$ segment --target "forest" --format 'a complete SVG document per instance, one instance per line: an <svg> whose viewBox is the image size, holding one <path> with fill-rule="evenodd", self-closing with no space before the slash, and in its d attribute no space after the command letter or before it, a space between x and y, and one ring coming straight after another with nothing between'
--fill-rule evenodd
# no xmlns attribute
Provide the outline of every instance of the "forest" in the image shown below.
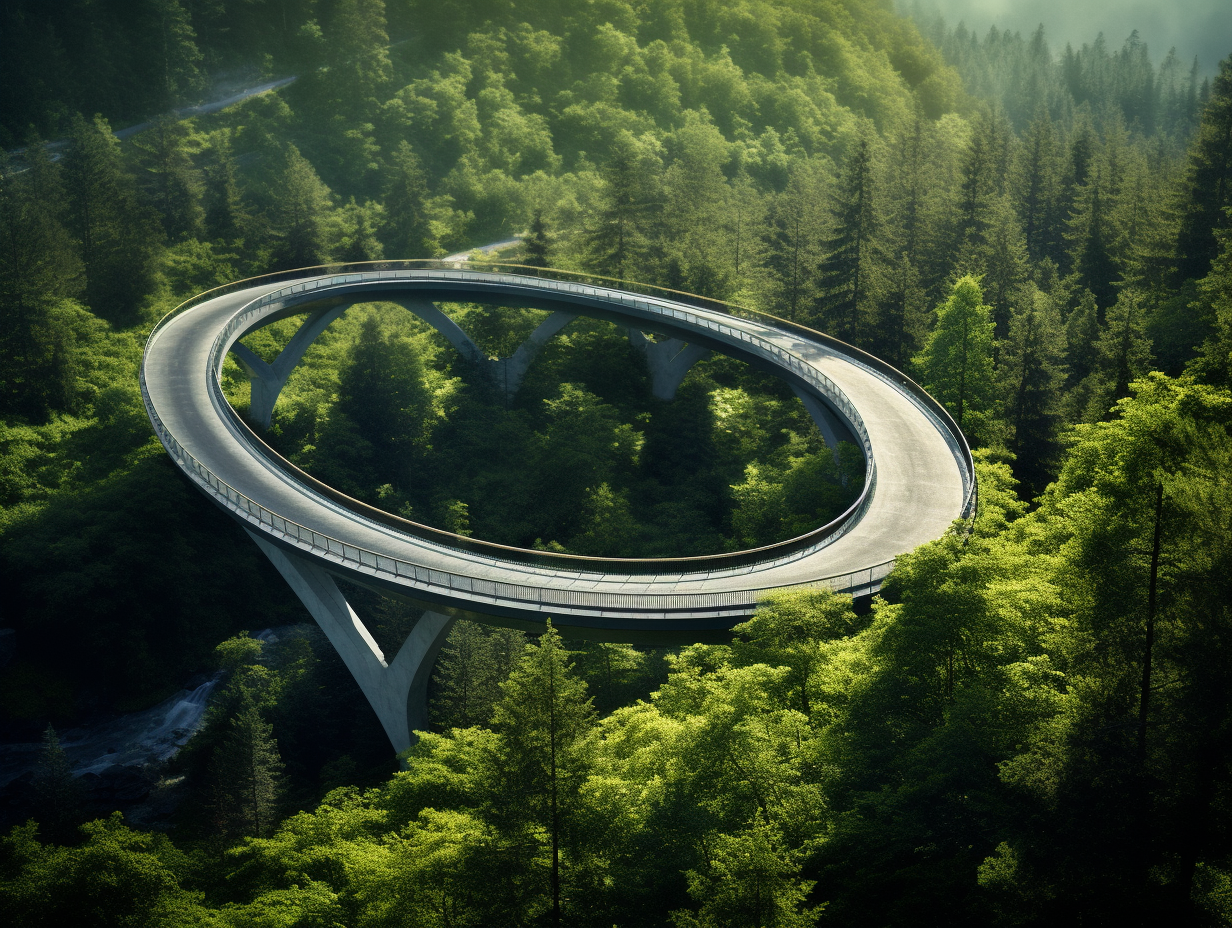
<svg viewBox="0 0 1232 928"><path fill-rule="evenodd" d="M0 626L14 630L0 669L0 742L45 741L37 772L0 798L0 900L18 924L265 926L536 925L814 926L1232 924L1232 174L1232 62L1185 62L1136 32L1053 49L1046 30L976 34L917 8L909 18L881 0L92 0L53 5L13 0L0 7L0 564ZM186 484L151 431L136 378L145 337L158 319L196 293L246 276L337 262L444 256L515 238L498 260L640 281L772 313L828 332L901 367L948 407L976 450L980 504L973 523L903 556L872 603L809 590L771 597L724 642L656 650L459 622L436 664L431 725L401 764L339 659L282 580L235 525ZM828 520L859 494L860 452L831 455L788 386L715 354L695 366L670 404L653 398L643 358L615 325L578 318L545 347L515 397L501 396L432 329L392 303L357 306L325 330L285 388L265 438L287 458L344 492L405 517L490 541L607 557L715 553L791 537ZM197 674L221 679L199 732L152 777L175 810L150 821L74 778L56 731L156 704ZM543 316L538 310L469 304L445 307L486 353L506 357ZM346 595L387 654L415 623L411 608L350 588ZM180 118L174 110L266 78L296 81L208 115ZM295 330L291 320L250 335L246 346L268 359ZM248 380L228 361L223 387L238 412L248 411ZM150 122L122 143L113 131Z"/></svg>

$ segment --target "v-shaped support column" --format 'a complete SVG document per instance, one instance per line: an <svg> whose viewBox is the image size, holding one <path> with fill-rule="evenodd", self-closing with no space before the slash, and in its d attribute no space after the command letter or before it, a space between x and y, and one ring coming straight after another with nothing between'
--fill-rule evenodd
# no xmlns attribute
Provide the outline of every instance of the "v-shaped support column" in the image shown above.
<svg viewBox="0 0 1232 928"><path fill-rule="evenodd" d="M307 350L319 335L353 303L340 305L318 310L309 316L272 364L266 362L239 341L230 350L250 380L251 392L249 418L264 429L269 427L276 401L290 374L298 364Z"/></svg>
<svg viewBox="0 0 1232 928"><path fill-rule="evenodd" d="M560 311L554 311L539 325L511 357L487 361L489 372L497 388L503 391L507 400L512 399L519 389L531 363L545 344L564 327L576 318L576 314Z"/></svg>
<svg viewBox="0 0 1232 928"><path fill-rule="evenodd" d="M628 334L631 345L645 357L652 380L652 396L665 402L673 400L680 385L691 367L710 353L708 349L673 338L657 342L649 339L638 329L630 328Z"/></svg>
<svg viewBox="0 0 1232 928"><path fill-rule="evenodd" d="M576 314L563 311L552 312L532 333L511 358L489 359L467 334L434 304L426 300L406 298L398 301L401 306L418 316L441 333L462 356L478 366L494 385L509 399L516 395L531 363L545 344L571 321L576 318Z"/></svg>
<svg viewBox="0 0 1232 928"><path fill-rule="evenodd" d="M454 621L453 617L426 611L417 622L393 661L387 664L381 650L338 588L332 577L309 559L284 550L251 531L250 535L286 580L324 632L350 671L377 715L396 752L401 753L414 744L414 732L428 728L427 687L436 658Z"/></svg>

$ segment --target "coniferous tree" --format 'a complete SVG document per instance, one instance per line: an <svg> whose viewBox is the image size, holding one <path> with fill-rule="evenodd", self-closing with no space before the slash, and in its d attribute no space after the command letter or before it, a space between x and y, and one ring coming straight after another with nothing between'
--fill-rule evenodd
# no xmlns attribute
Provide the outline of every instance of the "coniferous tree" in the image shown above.
<svg viewBox="0 0 1232 928"><path fill-rule="evenodd" d="M992 419L995 403L995 388L993 374L993 324L988 306L984 304L980 283L975 277L964 277L955 283L948 300L937 308L936 325L924 348L914 361L926 389L948 408L959 426L977 442L991 438L995 431Z"/></svg>
<svg viewBox="0 0 1232 928"><path fill-rule="evenodd" d="M409 144L403 139L393 155L388 185L385 192L385 240L394 257L409 259L434 256L436 252L427 213L428 188L426 175L416 154Z"/></svg>
<svg viewBox="0 0 1232 928"><path fill-rule="evenodd" d="M216 751L211 763L211 778L213 782L213 804L219 829L226 835L240 837L267 837L278 821L283 789L282 779L283 767L271 725L264 720L256 706L248 705L233 718L226 738Z"/></svg>
<svg viewBox="0 0 1232 928"><path fill-rule="evenodd" d="M866 322L879 282L879 272L876 239L880 229L871 145L867 137L861 136L847 160L843 182L836 197L832 224L833 232L824 245L825 256L819 267L819 294L816 313L829 331L854 344L863 344L866 340Z"/></svg>
<svg viewBox="0 0 1232 928"><path fill-rule="evenodd" d="M772 298L777 312L791 319L799 319L809 291L809 280L815 256L816 218L809 206L815 202L813 194L818 193L815 179L799 170L792 176L784 193L772 199L767 216L765 236L765 263L771 279Z"/></svg>
<svg viewBox="0 0 1232 928"><path fill-rule="evenodd" d="M26 136L24 157L27 167L24 178L30 198L41 207L51 219L62 224L66 221L67 198L61 166L54 161L44 139L33 131Z"/></svg>
<svg viewBox="0 0 1232 928"><path fill-rule="evenodd" d="M60 841L68 840L77 824L82 802L82 789L72 773L72 765L60 744L58 735L53 727L48 725L43 736L43 744L35 774L33 784L39 799L39 819L48 837Z"/></svg>
<svg viewBox="0 0 1232 928"><path fill-rule="evenodd" d="M1206 382L1223 386L1232 386L1232 232L1224 231L1218 234L1223 247L1211 270L1198 286L1201 301L1206 304L1212 323L1212 332L1203 345L1200 356L1191 361L1191 369Z"/></svg>
<svg viewBox="0 0 1232 928"><path fill-rule="evenodd" d="M1111 251L1114 235L1109 216L1108 189L1100 167L1096 166L1090 173L1088 182L1076 194L1075 209L1070 221L1068 237L1071 244L1071 265L1079 283L1093 293L1101 310L1106 310L1116 299L1115 282L1118 276L1116 264Z"/></svg>
<svg viewBox="0 0 1232 928"><path fill-rule="evenodd" d="M151 128L133 139L140 182L147 199L160 215L164 231L171 242L199 236L203 219L200 185L196 170L184 147L189 132L184 123L172 116L165 116L156 120Z"/></svg>
<svg viewBox="0 0 1232 928"><path fill-rule="evenodd" d="M437 662L434 674L438 681L438 691L432 705L433 713L442 726L462 728L489 723L497 694L497 669L489 639L482 627L475 623L463 620L455 624Z"/></svg>
<svg viewBox="0 0 1232 928"><path fill-rule="evenodd" d="M1219 249L1215 231L1229 227L1226 209L1232 202L1232 56L1223 60L1211 89L1210 99L1203 111L1198 133L1190 147L1183 188L1181 214L1176 247L1178 273L1182 279L1197 279L1206 274Z"/></svg>
<svg viewBox="0 0 1232 928"><path fill-rule="evenodd" d="M302 156L294 145L289 145L286 154L286 165L282 175L280 195L277 208L277 224L278 240L275 247L274 260L279 268L289 269L314 266L322 263L325 259L322 222L331 205L329 189L320 179L310 163Z"/></svg>
<svg viewBox="0 0 1232 928"><path fill-rule="evenodd" d="M996 174L998 143L995 118L991 112L986 111L977 125L973 127L970 140L962 159L960 189L951 249L956 252L969 247L981 237L986 219L987 209L998 185Z"/></svg>
<svg viewBox="0 0 1232 928"><path fill-rule="evenodd" d="M497 764L503 796L495 817L509 833L522 832L536 842L545 841L549 864L546 921L555 926L562 924L562 888L569 880L569 873L562 871L563 850L582 839L578 817L580 792L590 765L583 744L595 721L585 684L575 676L560 637L550 624L534 646L527 646L519 664L502 687L502 697L494 712L493 727L501 736L501 754Z"/></svg>
<svg viewBox="0 0 1232 928"><path fill-rule="evenodd" d="M546 268L550 265L548 259L549 249L549 242L546 224L543 219L541 209L536 209L533 215L528 234L525 241L525 255L522 263L532 267Z"/></svg>
<svg viewBox="0 0 1232 928"><path fill-rule="evenodd" d="M652 191L653 179L650 175L654 168L651 158L642 152L631 135L624 133L616 137L608 158L601 170L603 185L600 208L588 235L590 263L598 273L617 278L624 278L638 268L647 248L647 216L653 201Z"/></svg>
<svg viewBox="0 0 1232 928"><path fill-rule="evenodd" d="M927 305L918 270L909 260L907 253L903 251L898 261L889 267L885 275L884 293L878 303L873 332L872 350L896 367L902 369L921 347L927 332Z"/></svg>
<svg viewBox="0 0 1232 928"><path fill-rule="evenodd" d="M1131 382L1147 373L1150 368L1151 347L1145 331L1145 319L1138 295L1126 290L1108 311L1095 347L1096 367L1088 379L1086 421L1096 421L1109 416L1115 403L1129 395Z"/></svg>
<svg viewBox="0 0 1232 928"><path fill-rule="evenodd" d="M9 171L6 155L0 151L0 410L38 420L54 409L73 411L77 389L68 366L73 358L72 334L60 320L60 302L77 290L81 269L68 236L53 212L54 198L49 202L38 197L39 188L59 189L55 165L46 165L48 175L20 177Z"/></svg>
<svg viewBox="0 0 1232 928"><path fill-rule="evenodd" d="M206 233L211 239L230 243L242 239L248 216L237 181L235 161L232 156L230 138L222 134L212 146L212 163L206 168L203 198L204 204L204 226Z"/></svg>
<svg viewBox="0 0 1232 928"><path fill-rule="evenodd" d="M397 489L411 486L410 473L422 456L429 427L428 416L432 400L424 381L424 365L419 353L409 340L393 335L382 335L376 316L368 315L362 322L359 336L339 372L337 414L329 427L338 429L325 444L329 449L318 461L332 475L355 481L359 472L369 470L372 476L360 482L365 490L388 483Z"/></svg>
<svg viewBox="0 0 1232 928"><path fill-rule="evenodd" d="M1065 224L1072 224L1072 218L1077 209L1082 190L1089 182L1095 159L1096 137L1087 112L1083 110L1076 117L1064 163L1056 213L1062 234L1055 242L1053 252L1049 254L1067 274L1073 267L1074 252L1066 247Z"/></svg>
<svg viewBox="0 0 1232 928"><path fill-rule="evenodd" d="M991 307L997 339L1004 339L1008 333L1012 301L1026 279L1027 271L1027 251L1015 212L1007 195L995 199L991 205L986 229L976 254L983 273L983 282L987 299Z"/></svg>
<svg viewBox="0 0 1232 928"><path fill-rule="evenodd" d="M1037 261L1050 251L1050 247L1057 235L1055 213L1057 196L1056 179L1056 145L1055 132L1046 110L1040 109L1027 131L1020 150L1017 190L1023 235L1030 260Z"/></svg>
<svg viewBox="0 0 1232 928"><path fill-rule="evenodd" d="M342 262L359 263L379 260L383 255L383 250L373 231L373 222L369 216L379 208L371 204L358 205L353 200L340 211L345 226L349 227L345 234L344 243L340 256Z"/></svg>
<svg viewBox="0 0 1232 928"><path fill-rule="evenodd" d="M152 286L153 263L158 240L156 222L138 202L134 182L121 166L118 144L106 121L100 117L91 123L78 116L73 119L63 170L67 201L68 228L77 240L85 272L87 300L93 310L110 318L127 318L135 312L137 302Z"/></svg>
<svg viewBox="0 0 1232 928"><path fill-rule="evenodd" d="M888 200L896 251L905 257L908 263L918 268L922 234L925 230L925 199L926 119L918 109L909 130L901 132L896 138L892 161L895 166L887 178Z"/></svg>
<svg viewBox="0 0 1232 928"><path fill-rule="evenodd" d="M1099 314L1094 295L1087 291L1083 291L1078 304L1070 313L1066 321L1066 345L1065 366L1068 373L1067 392L1071 391L1091 373L1096 362L1096 343L1100 334Z"/></svg>
<svg viewBox="0 0 1232 928"><path fill-rule="evenodd" d="M195 97L205 84L204 77L201 71L202 55L197 45L189 11L177 0L154 0L147 7L155 40L152 48L146 49L146 54L151 56L151 63L157 65L161 96L157 103L158 108L165 110Z"/></svg>
<svg viewBox="0 0 1232 928"><path fill-rule="evenodd" d="M1059 315L1050 297L1032 286L1021 293L1001 356L999 375L1003 385L1005 416L1010 432L1007 446L1016 455L1015 472L1030 498L1040 493L1053 474L1060 451L1061 389L1065 378L1062 364L1065 347L1065 338Z"/></svg>

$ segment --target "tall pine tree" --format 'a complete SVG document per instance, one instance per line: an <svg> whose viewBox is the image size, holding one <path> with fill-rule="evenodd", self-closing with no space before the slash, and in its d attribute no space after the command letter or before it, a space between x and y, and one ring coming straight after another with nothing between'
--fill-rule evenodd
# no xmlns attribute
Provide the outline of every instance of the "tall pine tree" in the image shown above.
<svg viewBox="0 0 1232 928"><path fill-rule="evenodd" d="M1219 72L1212 85L1210 98L1203 112L1198 132L1190 147L1188 165L1184 182L1181 219L1176 248L1178 273L1183 280L1204 277L1219 251L1216 231L1228 227L1227 207L1232 204L1232 56L1220 62Z"/></svg>
<svg viewBox="0 0 1232 928"><path fill-rule="evenodd" d="M867 136L860 136L847 160L843 180L835 198L832 232L824 247L825 255L819 268L819 294L816 314L829 331L854 344L867 343L866 323L879 282L879 267L876 238L880 225L876 195L872 146Z"/></svg>
<svg viewBox="0 0 1232 928"><path fill-rule="evenodd" d="M566 855L569 846L581 840L579 812L580 791L590 768L584 742L595 721L585 684L575 676L559 635L549 624L535 645L526 647L520 663L502 687L503 694L494 714L493 727L501 736L500 757L497 766L500 778L497 820L503 824L507 835L522 833L539 845L548 858L549 874L545 921L558 928L564 919L563 900L569 880ZM576 904L584 908L585 902L579 898Z"/></svg>
<svg viewBox="0 0 1232 928"><path fill-rule="evenodd" d="M960 427L976 442L985 441L994 436L996 396L993 375L993 324L989 308L984 302L979 280L968 276L955 282L948 300L937 308L936 325L924 348L915 360L926 389L948 408Z"/></svg>

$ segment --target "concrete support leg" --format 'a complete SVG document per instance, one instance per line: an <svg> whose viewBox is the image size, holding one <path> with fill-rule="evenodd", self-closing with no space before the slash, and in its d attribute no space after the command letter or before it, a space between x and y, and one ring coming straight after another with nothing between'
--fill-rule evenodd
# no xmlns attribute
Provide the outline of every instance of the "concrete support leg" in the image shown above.
<svg viewBox="0 0 1232 928"><path fill-rule="evenodd" d="M460 327L433 303L425 299L402 298L394 301L433 327L467 360L473 363L482 364L488 360L486 355Z"/></svg>
<svg viewBox="0 0 1232 928"><path fill-rule="evenodd" d="M518 391L530 365L544 345L562 329L576 318L576 314L556 310L542 322L511 357L487 361L490 375L497 388L504 392L506 400L512 399Z"/></svg>
<svg viewBox="0 0 1232 928"><path fill-rule="evenodd" d="M240 342L233 345L231 352L250 380L251 388L249 418L263 429L269 427L277 399L291 372L298 364L309 347L321 333L353 303L348 303L316 311L310 315L272 364L267 363Z"/></svg>
<svg viewBox="0 0 1232 928"><path fill-rule="evenodd" d="M649 339L639 330L632 328L628 330L630 343L645 357L652 379L652 396L665 402L673 400L677 390L691 367L710 353L708 349L672 338L656 342Z"/></svg>
<svg viewBox="0 0 1232 928"><path fill-rule="evenodd" d="M310 560L283 549L253 532L248 533L279 571L313 616L352 674L377 715L396 752L401 753L414 743L414 731L427 729L427 688L435 660L453 622L453 617L428 611L420 618L392 662L387 663L381 650L340 591L331 576Z"/></svg>
<svg viewBox="0 0 1232 928"><path fill-rule="evenodd" d="M841 441L855 442L855 440L850 431L840 418L831 411L829 407L814 394L798 386L793 386L794 391L815 423L827 446L831 449L837 464L838 460L838 446Z"/></svg>

